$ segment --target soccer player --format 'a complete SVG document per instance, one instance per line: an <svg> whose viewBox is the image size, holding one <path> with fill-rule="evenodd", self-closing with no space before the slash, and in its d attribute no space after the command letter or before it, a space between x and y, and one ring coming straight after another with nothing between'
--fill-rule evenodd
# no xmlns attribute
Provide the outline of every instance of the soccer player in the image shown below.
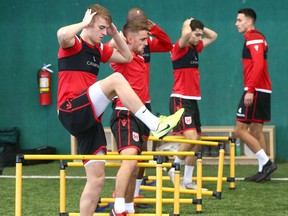
<svg viewBox="0 0 288 216"><path fill-rule="evenodd" d="M126 107L132 112L152 130L155 136L161 137L167 134L176 124L178 120L172 117L159 119L150 112L146 108L124 77L119 73L115 73L100 81L96 81L100 66L100 62L109 62L126 63L131 61L133 57L127 45L120 35L112 21L110 13L107 9L96 4L89 7L86 12L82 21L60 28L57 32L58 41L60 46L58 54L58 102L57 107L59 120L69 133L76 137L78 142L79 152L81 154L101 155L106 154L106 142L105 135L101 121L101 116L113 98L117 95ZM87 178L85 186L80 199L80 216L86 216L93 215L96 208L105 179L105 161L93 160L83 160ZM117 49L109 47L101 43L102 40L106 35L110 35L117 45ZM77 34L81 32L79 36Z"/></svg>
<svg viewBox="0 0 288 216"><path fill-rule="evenodd" d="M264 35L255 28L256 14L254 10L250 8L245 8L238 11L237 19L235 24L239 32L240 33L244 34L245 40L244 47L242 53L242 58L244 81L244 92L238 106L236 117L236 121L235 132L247 145L256 155L258 162L258 171L255 175L245 178L246 181L262 182L268 179L271 173L277 169L277 165L270 161L265 151L266 147L266 144L263 132L263 128L264 122L269 122L271 118L271 113L270 109L272 88L268 70L267 56L268 52L268 46Z"/></svg>
<svg viewBox="0 0 288 216"><path fill-rule="evenodd" d="M174 134L183 134L186 139L197 140L200 138L201 128L200 113L198 107L197 101L201 99L200 86L199 59L199 53L206 47L216 40L217 36L217 33L207 27L199 20L191 18L184 21L182 29L182 33L180 39L177 40L171 52L171 55L173 67L174 81L173 90L170 99L170 113L174 113L179 109L183 107L185 111L178 125L174 129ZM181 187L189 189L196 189L197 185L192 180L193 173L196 161L197 158L192 156L176 156L174 163L182 163L185 159L185 165L183 182L181 182ZM181 144L177 151L194 151L196 152L200 150L201 146L197 145L193 145ZM171 168L168 173L174 184L174 173L175 169Z"/></svg>
<svg viewBox="0 0 288 216"><path fill-rule="evenodd" d="M143 10L139 8L131 8L128 12L126 20L127 22L135 20L141 20L147 23L148 28L148 32L147 43L144 48L144 52L142 54L146 67L145 71L147 82L147 87L148 89L147 98L145 101L145 105L152 113L152 110L149 87L150 85L150 66L151 54L155 52L170 52L173 47L173 45L168 35L157 24L150 20L148 18ZM144 196L139 194L141 184L142 184L144 172L145 172L145 168L141 167L139 170L136 181L134 196L136 198ZM142 151L147 151L147 143L150 132L149 128L143 124L141 125L144 127L143 136ZM140 203L135 205L138 207L143 208L151 207L150 205Z"/></svg>
<svg viewBox="0 0 288 216"><path fill-rule="evenodd" d="M142 55L144 51L145 46L147 46L148 30L147 23L140 20L134 20L126 23L123 28L122 32L125 38L129 48L133 56L133 60L131 62L123 64L115 63L111 63L111 66L115 72L120 73L124 76L143 103L145 102L148 92L145 65L144 59ZM133 113L131 113L130 109L125 106L120 98L115 98L115 106L111 118L110 126L117 143L118 151L121 155L136 155L142 152L143 134L143 123L139 121ZM125 215L126 213L133 213L135 212L133 200L134 200L134 193L136 177L138 172L137 165L137 161L127 160L123 160L116 176L115 197L114 209L112 209L111 215ZM176 113L177 119L180 119L183 112L183 109Z"/></svg>

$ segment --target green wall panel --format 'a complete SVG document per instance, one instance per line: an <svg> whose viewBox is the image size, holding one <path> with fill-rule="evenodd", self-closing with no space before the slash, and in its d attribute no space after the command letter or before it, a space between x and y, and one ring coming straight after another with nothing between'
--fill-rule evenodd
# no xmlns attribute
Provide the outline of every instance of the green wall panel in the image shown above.
<svg viewBox="0 0 288 216"><path fill-rule="evenodd" d="M235 24L238 9L244 7L252 7L256 10L258 17L257 26L266 36L269 47L269 68L273 85L272 106L272 120L271 124L276 125L276 158L288 160L287 134L288 128L287 121L288 117L286 109L288 104L286 100L288 78L287 73L286 53L288 53L287 32L287 20L288 2L284 0L273 1L269 0L220 0L182 1L164 0L154 1L134 0L118 1L114 0L98 1L63 0L59 1L53 0L16 0L12 1L2 0L0 4L0 26L2 38L0 42L2 54L0 60L1 65L0 94L0 128L19 126L21 133L21 142L22 148L33 148L46 145L55 146L59 153L70 153L70 142L69 135L63 128L57 119L56 104L57 82L57 57L58 45L56 35L56 30L62 26L81 21L85 10L88 6L97 2L110 10L115 24L120 30L125 21L127 11L133 7L140 7L145 11L150 19L160 25L168 34L174 43L180 35L183 21L187 18L193 17L202 20L204 24L216 31L218 35L217 41L205 49L200 56L200 64L202 99L200 103L202 125L234 125L236 108L239 98L242 93L242 76L241 53L243 42L243 35L238 33ZM169 53L152 54L151 65L151 91L152 107L154 113L168 114L168 104L173 82L172 69ZM37 73L44 63L51 63L54 71L52 78L52 105L45 107L39 105L37 81ZM103 78L112 73L108 65L102 65L99 79ZM111 109L109 106L103 117L104 126L109 126Z"/></svg>

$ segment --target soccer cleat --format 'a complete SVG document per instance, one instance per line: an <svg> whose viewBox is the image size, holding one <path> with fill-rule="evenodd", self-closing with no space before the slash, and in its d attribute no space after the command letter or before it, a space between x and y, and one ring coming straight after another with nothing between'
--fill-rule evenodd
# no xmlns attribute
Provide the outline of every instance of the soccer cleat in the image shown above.
<svg viewBox="0 0 288 216"><path fill-rule="evenodd" d="M262 175L261 172L258 172L254 175L249 177L246 177L245 176L244 181L254 181L255 183L256 179L257 179ZM265 178L265 181L270 181L271 179L271 177L269 176Z"/></svg>
<svg viewBox="0 0 288 216"><path fill-rule="evenodd" d="M184 184L184 182L181 182L181 188L186 189L197 190L197 185L193 182L189 182L191 183ZM202 191L208 191L208 189L206 188L202 188Z"/></svg>
<svg viewBox="0 0 288 216"><path fill-rule="evenodd" d="M176 126L183 114L184 110L184 108L182 108L180 109L172 115L166 117L164 116L160 116L159 121L158 129L154 132L152 132L153 136L159 139L160 139L166 135Z"/></svg>
<svg viewBox="0 0 288 216"><path fill-rule="evenodd" d="M268 178L277 168L277 165L273 163L269 160L263 167L262 169L262 173L261 171L260 174L256 180L255 178L255 182L259 183L260 182L265 181L267 177Z"/></svg>
<svg viewBox="0 0 288 216"><path fill-rule="evenodd" d="M118 213L115 212L114 208L113 208L110 213L110 216L125 216L128 214L126 212Z"/></svg>

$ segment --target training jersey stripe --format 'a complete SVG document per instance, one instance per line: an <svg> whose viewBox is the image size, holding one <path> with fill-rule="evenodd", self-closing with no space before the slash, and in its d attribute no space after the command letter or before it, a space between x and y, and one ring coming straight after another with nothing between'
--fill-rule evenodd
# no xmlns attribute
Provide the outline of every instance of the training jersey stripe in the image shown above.
<svg viewBox="0 0 288 216"><path fill-rule="evenodd" d="M253 44L257 44L264 43L264 40L259 39L257 40L251 40L246 42L246 44L247 46Z"/></svg>

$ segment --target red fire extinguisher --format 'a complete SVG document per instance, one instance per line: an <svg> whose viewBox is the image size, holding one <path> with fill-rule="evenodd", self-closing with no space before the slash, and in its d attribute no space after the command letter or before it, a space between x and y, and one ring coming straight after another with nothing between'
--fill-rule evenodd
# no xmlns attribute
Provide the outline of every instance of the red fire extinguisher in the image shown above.
<svg viewBox="0 0 288 216"><path fill-rule="evenodd" d="M40 71L39 71L38 75L39 89L39 93L40 105L50 105L51 101L51 73L53 73L52 69L47 68L51 66L51 64L44 64L44 65Z"/></svg>

